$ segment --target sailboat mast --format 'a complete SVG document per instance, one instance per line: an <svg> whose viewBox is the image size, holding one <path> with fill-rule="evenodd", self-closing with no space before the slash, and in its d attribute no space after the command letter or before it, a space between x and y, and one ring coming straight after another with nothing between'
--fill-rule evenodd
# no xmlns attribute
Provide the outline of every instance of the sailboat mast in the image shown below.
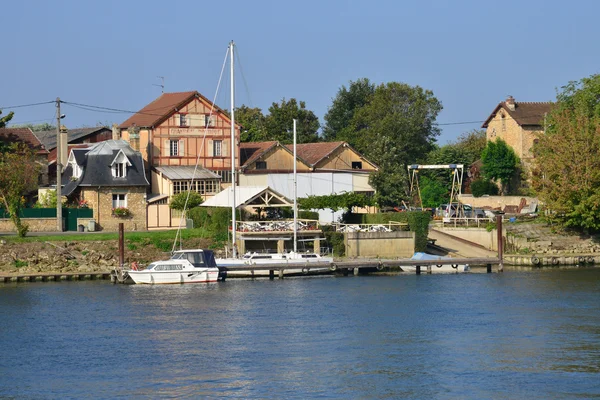
<svg viewBox="0 0 600 400"><path fill-rule="evenodd" d="M293 121L293 184L293 191L294 201L293 206L294 210L294 236L293 240L294 252L295 254L297 251L297 219L298 215L297 198L297 167L296 134L296 129L297 121L295 118Z"/></svg>
<svg viewBox="0 0 600 400"><path fill-rule="evenodd" d="M234 75L234 42L230 41L230 81L231 117L231 184L233 196L232 199L232 250L234 259L238 256L236 242L236 184L235 161L235 150L236 146L235 139L235 106Z"/></svg>

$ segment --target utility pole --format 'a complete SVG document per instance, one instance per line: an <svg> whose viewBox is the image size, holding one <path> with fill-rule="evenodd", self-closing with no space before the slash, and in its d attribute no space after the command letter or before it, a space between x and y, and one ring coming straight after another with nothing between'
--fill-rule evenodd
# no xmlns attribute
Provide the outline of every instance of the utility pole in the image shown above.
<svg viewBox="0 0 600 400"><path fill-rule="evenodd" d="M61 118L60 105L61 101L58 96L56 99L56 106L57 112L56 116L57 120L56 132L57 136L57 151L56 166L57 170L56 174L56 180L57 218L57 229L60 233L63 231L62 218L62 204L61 200L62 196L61 191L61 177L62 171L61 148L61 131L60 133Z"/></svg>

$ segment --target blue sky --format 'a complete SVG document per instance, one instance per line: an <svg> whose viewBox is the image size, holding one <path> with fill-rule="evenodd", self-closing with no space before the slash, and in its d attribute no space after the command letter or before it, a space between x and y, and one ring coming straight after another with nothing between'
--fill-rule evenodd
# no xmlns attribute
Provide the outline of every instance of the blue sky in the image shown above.
<svg viewBox="0 0 600 400"><path fill-rule="evenodd" d="M352 80L365 77L376 83L398 81L432 90L445 107L438 119L440 124L484 120L498 103L511 94L518 101L547 101L555 99L556 89L568 82L600 72L600 54L598 50L600 2L592 1L410 1L240 1L61 1L16 1L3 3L0 29L2 44L0 107L50 101L58 97L66 101L133 111L138 110L160 94L160 75L165 77L166 91L198 90L209 98L213 98L229 40L236 41L240 59L236 81L237 105L245 104L266 110L272 102L294 97L302 101L322 119L338 89ZM98 123L122 123L130 114L95 112L63 105L66 127L94 126ZM52 103L41 106L18 108L12 123L51 122L56 110ZM442 145L480 124L444 125L439 141ZM217 98L217 104L228 108L228 89L225 85Z"/></svg>

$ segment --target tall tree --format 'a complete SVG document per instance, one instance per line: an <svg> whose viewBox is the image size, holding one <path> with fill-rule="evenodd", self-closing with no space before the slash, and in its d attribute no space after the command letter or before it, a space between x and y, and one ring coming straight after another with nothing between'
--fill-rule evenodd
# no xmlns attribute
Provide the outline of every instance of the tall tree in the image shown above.
<svg viewBox="0 0 600 400"><path fill-rule="evenodd" d="M252 142L267 141L268 137L266 127L266 118L263 114L261 108L251 108L245 105L243 105L235 110L235 119L243 128L241 134L241 142Z"/></svg>
<svg viewBox="0 0 600 400"><path fill-rule="evenodd" d="M510 182L518 171L518 167L520 163L519 159L512 148L502 139L499 138L494 141L489 141L482 153L481 159L483 164L482 171L485 178L493 180L500 180L503 193L507 193L510 189Z"/></svg>
<svg viewBox="0 0 600 400"><path fill-rule="evenodd" d="M547 128L545 134L539 135L538 141L534 146L533 186L541 199L559 222L567 226L596 231L600 230L600 156L600 83L600 75L593 75L578 82L569 82L557 96L557 102L547 119Z"/></svg>
<svg viewBox="0 0 600 400"><path fill-rule="evenodd" d="M25 236L28 230L28 226L22 223L19 216L19 212L23 206L23 196L34 190L37 186L37 182L39 173L40 166L35 161L35 156L33 151L23 144L12 144L10 151L0 153L0 202L8 211L20 237Z"/></svg>
<svg viewBox="0 0 600 400"><path fill-rule="evenodd" d="M396 205L408 198L408 187L406 165L423 161L426 154L431 150L440 131L435 122L437 116L443 107L433 93L418 86L413 87L403 83L391 82L377 86L370 102L356 111L352 121L351 143L355 143L356 148L377 165L380 169L371 175L370 181L376 190L376 199L379 206Z"/></svg>
<svg viewBox="0 0 600 400"><path fill-rule="evenodd" d="M304 101L297 101L294 97L288 101L282 99L281 103L273 103L266 118L266 126L268 134L268 140L276 140L286 144L292 143L293 139L293 119L297 119L297 143L309 143L319 141L318 130L320 125L317 117L313 111L306 109L306 105Z"/></svg>
<svg viewBox="0 0 600 400"><path fill-rule="evenodd" d="M0 110L0 128L4 128L9 121L13 118L14 114L14 112L11 112L6 115L7 116L2 117L2 110Z"/></svg>
<svg viewBox="0 0 600 400"><path fill-rule="evenodd" d="M454 144L457 148L461 155L461 162L467 165L470 165L481 158L482 153L487 144L486 131L481 129L474 129L460 135Z"/></svg>
<svg viewBox="0 0 600 400"><path fill-rule="evenodd" d="M348 87L342 86L338 91L332 103L324 117L325 121L325 125L323 128L324 141L337 141L339 140L348 141L349 131L351 128L351 122L357 110L369 103L372 98L375 91L375 85L370 82L368 78L361 78L355 81L350 81ZM354 146L356 143L349 143Z"/></svg>

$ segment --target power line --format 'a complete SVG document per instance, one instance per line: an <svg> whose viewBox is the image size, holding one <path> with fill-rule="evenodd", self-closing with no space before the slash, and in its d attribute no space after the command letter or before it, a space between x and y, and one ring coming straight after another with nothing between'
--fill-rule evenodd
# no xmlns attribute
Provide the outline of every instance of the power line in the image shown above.
<svg viewBox="0 0 600 400"><path fill-rule="evenodd" d="M45 102L26 104L22 105L10 106L0 107L0 109L12 109L19 108L36 106L40 105L51 104L57 102L55 101L47 101L49 102Z"/></svg>

